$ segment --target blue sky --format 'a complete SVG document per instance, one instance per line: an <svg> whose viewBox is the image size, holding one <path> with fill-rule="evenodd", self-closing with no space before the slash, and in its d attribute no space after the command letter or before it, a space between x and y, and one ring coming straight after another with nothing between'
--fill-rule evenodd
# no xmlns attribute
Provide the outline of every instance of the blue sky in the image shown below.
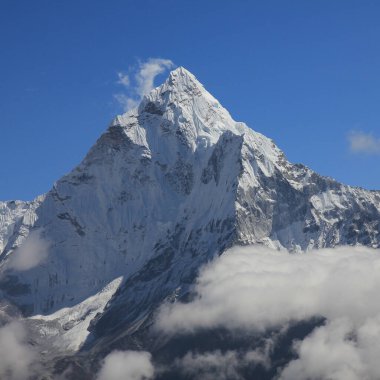
<svg viewBox="0 0 380 380"><path fill-rule="evenodd" d="M167 59L190 70L231 113L233 117L272 138L293 162L301 162L324 175L328 175L348 184L380 190L380 2L376 0L291 0L287 1L219 0L122 0L19 0L0 0L0 199L30 199L49 190L55 180L70 170L80 161L114 116L123 110L114 95L127 90L117 82L119 72L126 72L151 57ZM156 77L156 85L165 80L165 74Z"/></svg>

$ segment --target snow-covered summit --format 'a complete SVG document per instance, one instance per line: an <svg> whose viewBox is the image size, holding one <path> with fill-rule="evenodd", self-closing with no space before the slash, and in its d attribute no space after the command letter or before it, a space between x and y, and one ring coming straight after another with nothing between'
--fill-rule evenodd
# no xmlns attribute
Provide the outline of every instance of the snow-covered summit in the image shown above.
<svg viewBox="0 0 380 380"><path fill-rule="evenodd" d="M136 117L144 118L149 122L142 127L152 129L148 131L157 138L167 137L171 134L175 134L194 151L200 146L204 148L214 144L218 141L220 135L227 131L240 135L247 132L248 128L242 123L235 122L227 111L203 86L192 74L183 67L179 67L171 72L167 80L160 86L154 89L143 98L138 108L115 118L111 125L125 126L128 130ZM132 139L145 134L144 132L130 131Z"/></svg>

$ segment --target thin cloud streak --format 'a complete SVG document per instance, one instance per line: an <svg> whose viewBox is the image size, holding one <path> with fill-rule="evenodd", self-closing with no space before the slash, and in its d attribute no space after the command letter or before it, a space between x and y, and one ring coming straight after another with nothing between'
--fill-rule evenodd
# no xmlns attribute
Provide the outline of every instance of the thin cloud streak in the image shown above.
<svg viewBox="0 0 380 380"><path fill-rule="evenodd" d="M188 352L180 359L176 359L173 366L178 369L185 377L200 380L211 380L215 379L222 380L244 380L239 371L246 366L255 366L260 365L268 369L270 365L269 352L272 349L270 341L261 349L252 350L245 352L240 352L233 350L223 352L219 350L205 352L201 353L195 352Z"/></svg>

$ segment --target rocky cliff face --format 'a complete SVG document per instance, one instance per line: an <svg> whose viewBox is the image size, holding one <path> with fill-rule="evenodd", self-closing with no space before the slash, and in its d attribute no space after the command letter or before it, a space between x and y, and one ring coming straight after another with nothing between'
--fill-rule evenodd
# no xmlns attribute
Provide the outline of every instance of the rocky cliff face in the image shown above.
<svg viewBox="0 0 380 380"><path fill-rule="evenodd" d="M163 299L185 296L200 266L234 244L263 244L274 248L304 251L314 248L361 244L373 247L380 246L380 192L353 188L321 176L304 166L291 164L270 139L233 120L227 111L203 87L192 74L180 67L172 72L166 82L144 98L138 108L116 118L92 148L79 166L56 183L50 192L32 202L14 202L0 203L1 286L5 298L21 307L24 314L33 318L36 324L49 319L57 333L64 331L71 343L70 329L80 326L82 339L74 345L76 350L86 340L96 347L96 342L120 331L136 331ZM13 254L23 245L31 231L49 245L47 257L39 264L23 271L14 269L9 263ZM77 307L100 293L103 301L93 308ZM70 310L76 310L76 316L67 321ZM117 285L109 287L118 278Z"/></svg>

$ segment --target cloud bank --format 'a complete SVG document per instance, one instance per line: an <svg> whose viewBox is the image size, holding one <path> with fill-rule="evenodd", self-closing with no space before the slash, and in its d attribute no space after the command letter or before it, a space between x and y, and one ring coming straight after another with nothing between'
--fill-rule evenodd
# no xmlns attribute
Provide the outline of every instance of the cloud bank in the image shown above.
<svg viewBox="0 0 380 380"><path fill-rule="evenodd" d="M118 73L118 79L117 83L123 86L128 93L128 95L124 93L119 93L115 95L116 99L126 112L127 111L137 106L143 96L149 93L154 87L154 81L157 75L161 74L174 66L173 62L168 59L154 58L150 58L144 62L140 62L137 70L129 69L133 73L129 74L121 72Z"/></svg>
<svg viewBox="0 0 380 380"><path fill-rule="evenodd" d="M50 244L45 240L41 236L41 231L32 231L20 247L18 248L12 253L8 262L8 268L13 269L20 271L25 271L30 269L36 266L42 262L46 259L48 255L48 251Z"/></svg>
<svg viewBox="0 0 380 380"><path fill-rule="evenodd" d="M380 304L377 299L380 292L380 251L362 247L344 247L333 249L327 249L300 254L291 254L260 247L239 247L232 249L208 265L201 271L195 288L196 298L189 304L180 303L165 305L161 308L157 321L157 328L169 334L182 333L190 333L200 329L223 327L230 329L245 329L259 332L263 332L270 328L281 328L294 322L305 320L318 316L326 318L326 323L315 330L302 341L295 343L294 349L299 358L290 362L279 376L280 380L317 379L347 380L352 379L380 379L380 366L376 358L380 357Z"/></svg>
<svg viewBox="0 0 380 380"><path fill-rule="evenodd" d="M148 380L153 378L154 374L154 368L151 362L151 354L144 351L114 351L107 356L104 360L104 363L96 379L99 380Z"/></svg>
<svg viewBox="0 0 380 380"><path fill-rule="evenodd" d="M10 380L24 380L30 377L30 368L36 358L36 355L32 348L26 343L26 332L24 326L19 322L12 322L0 328L0 378Z"/></svg>
<svg viewBox="0 0 380 380"><path fill-rule="evenodd" d="M351 132L348 137L351 152L355 153L359 153L373 155L380 154L380 138L375 137L370 134L362 132Z"/></svg>
<svg viewBox="0 0 380 380"><path fill-rule="evenodd" d="M379 317L366 319L361 326L355 326L352 322L349 317L346 318L336 319L317 329L309 336L300 342L296 342L294 346L299 358L290 362L282 372L279 380L315 379L348 380L375 380L380 378L380 365L379 361L380 353L380 321ZM360 305L353 305L353 307L360 307Z"/></svg>

